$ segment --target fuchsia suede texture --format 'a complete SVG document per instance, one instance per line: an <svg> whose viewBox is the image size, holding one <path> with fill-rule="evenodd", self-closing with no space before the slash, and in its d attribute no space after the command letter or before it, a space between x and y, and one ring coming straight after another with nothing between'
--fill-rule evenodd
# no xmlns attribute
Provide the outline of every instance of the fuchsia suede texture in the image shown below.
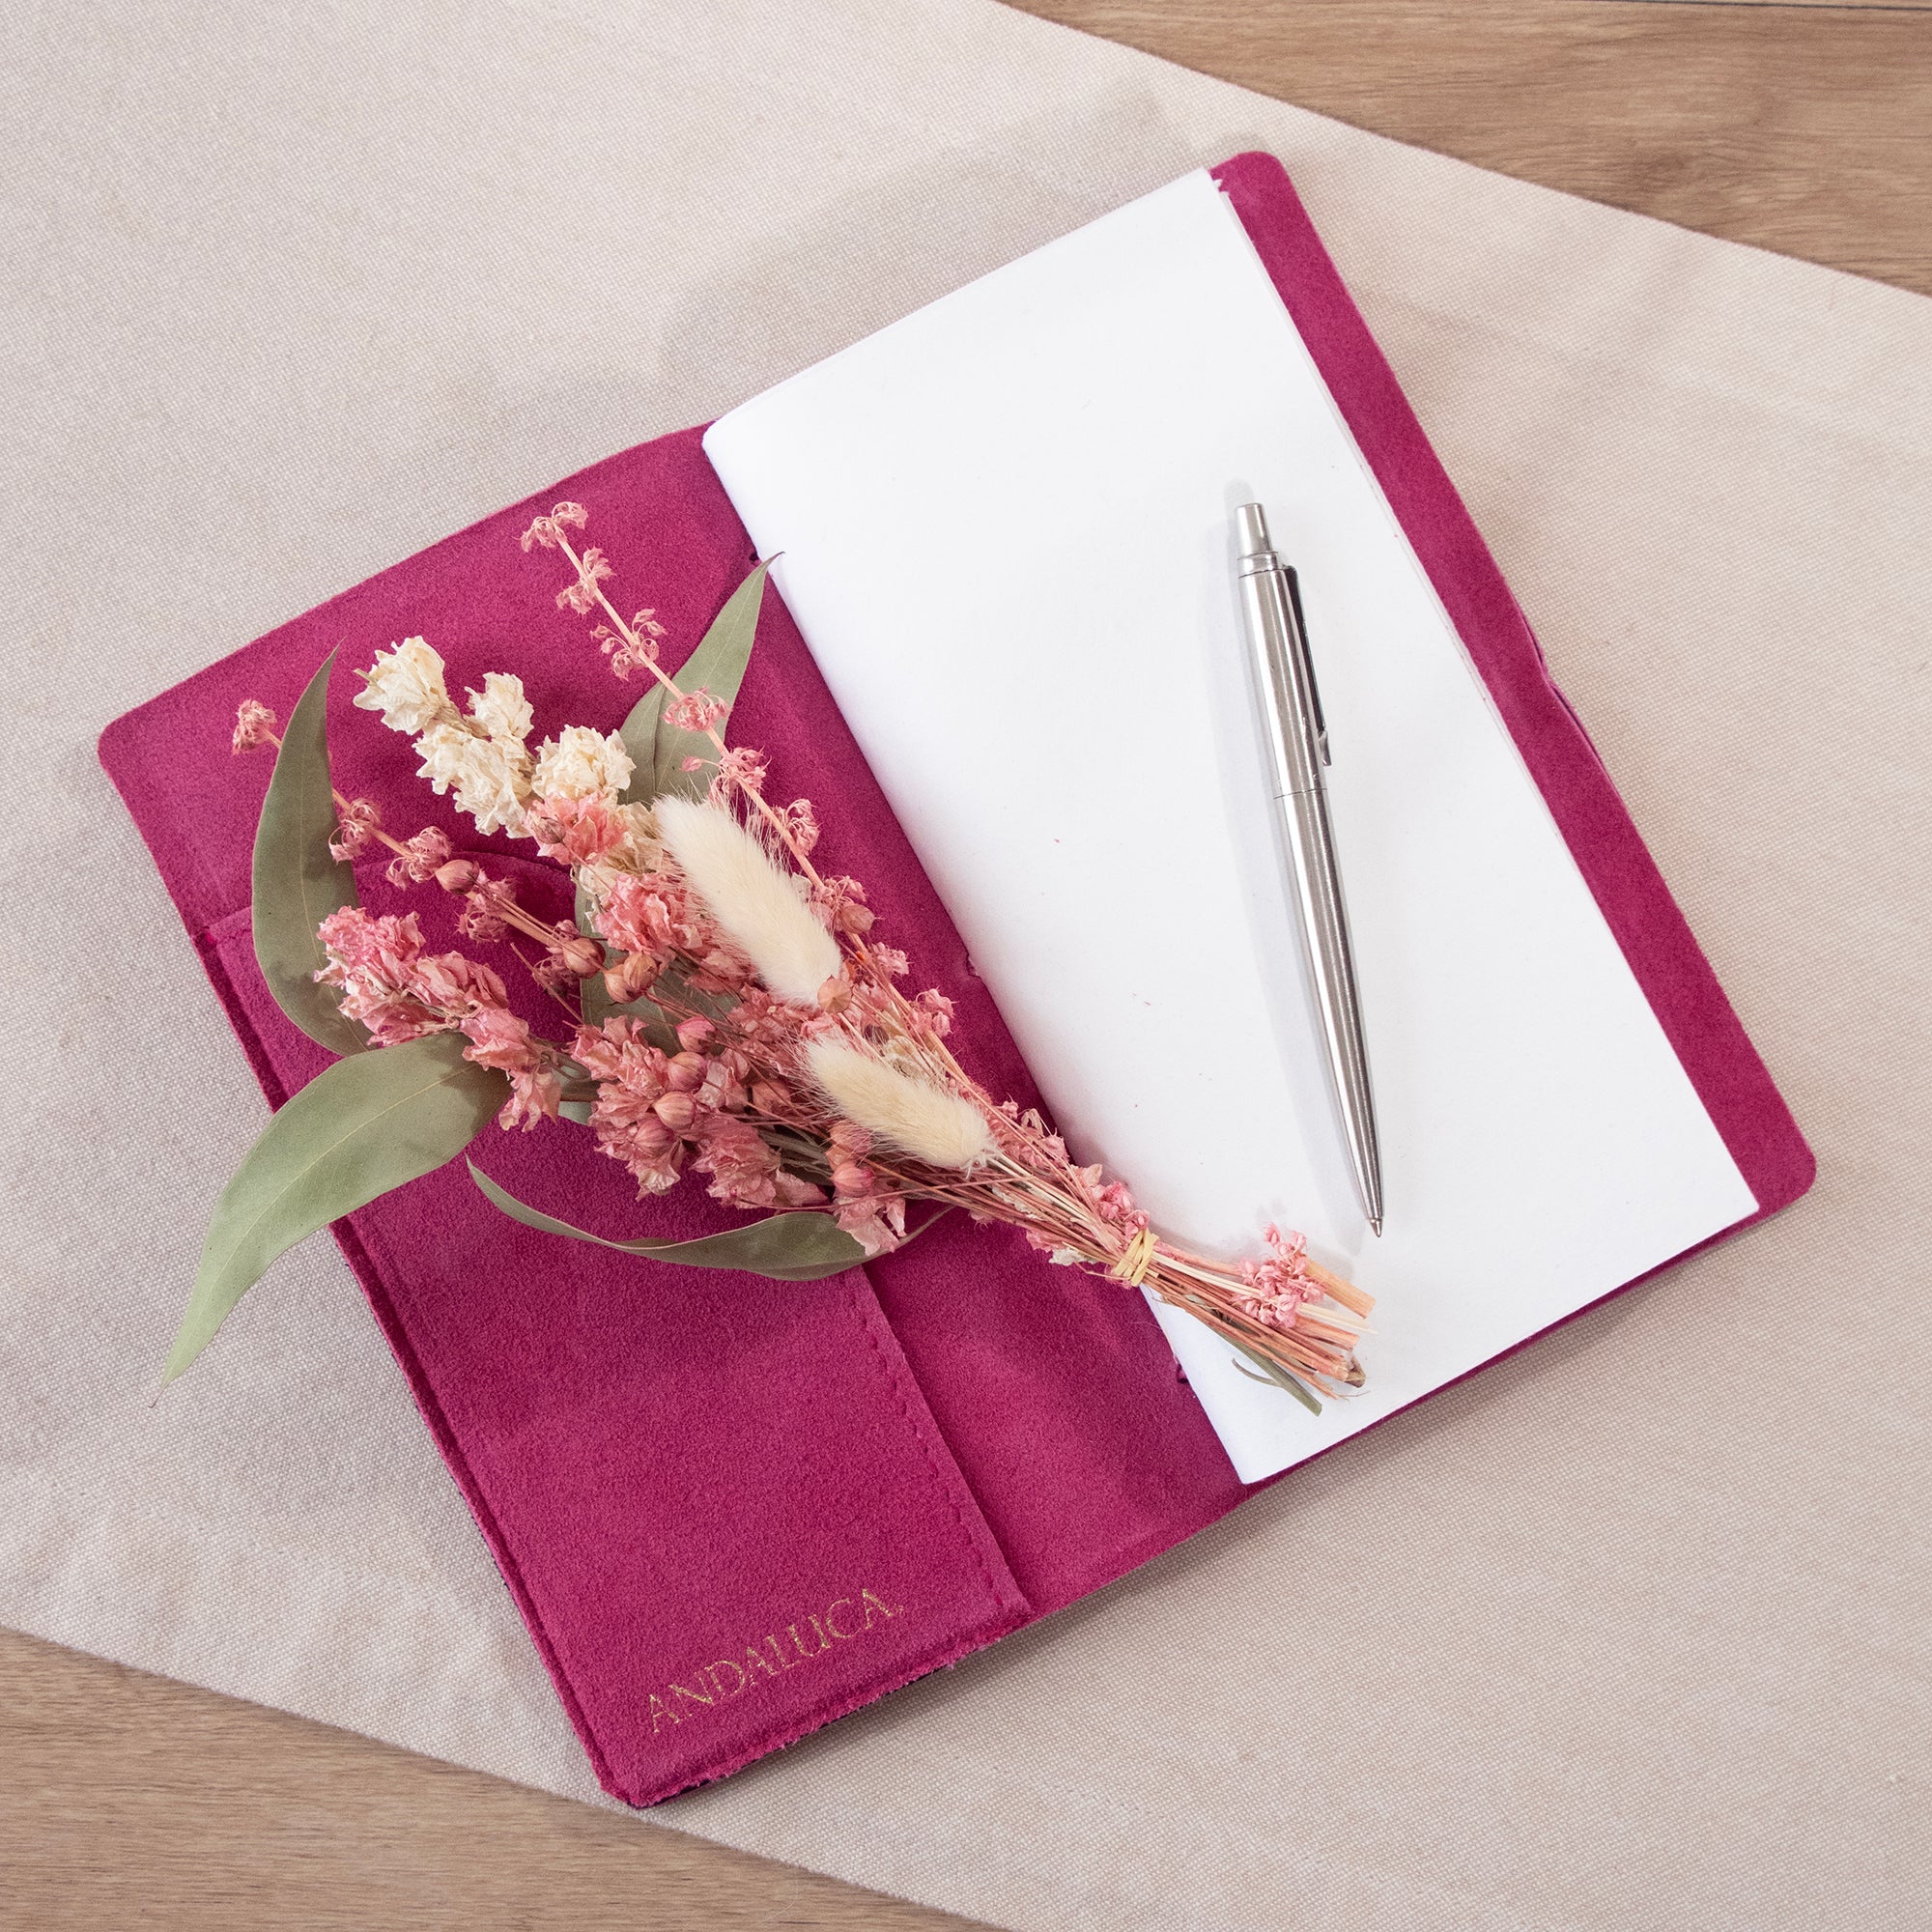
<svg viewBox="0 0 1932 1932"><path fill-rule="evenodd" d="M455 1163L337 1223L336 1231L609 1791L640 1805L719 1775L1106 1582L1216 1518L1244 1495L1139 1296L1043 1262L1011 1234L949 1220L902 1253L824 1283L791 1286L640 1262L534 1233L490 1212ZM431 822L514 878L526 902L559 919L569 911L559 875L484 838L416 780L408 743L351 706L348 670L395 639L422 632L447 659L453 691L499 668L524 675L541 733L573 723L613 728L639 690L612 679L582 620L554 610L557 559L519 552L519 530L561 497L582 501L616 566L619 607L655 606L676 662L753 559L694 429L611 458L420 554L206 670L108 727L100 754L137 820L268 1095L277 1105L327 1061L275 1008L254 965L247 911L251 833L268 771L217 752L244 696L287 713L319 662L341 644L328 719L339 788L376 797L399 836ZM1272 157L1243 155L1217 171L1486 679L1653 1005L1766 1212L1803 1190L1810 1159L1584 737L1547 676L1527 628ZM776 595L769 597L731 735L770 753L775 796L812 795L826 826L822 862L867 880L890 939L911 954L913 981L955 996L961 1057L996 1092L1036 1098L1016 1049ZM692 1184L646 1206L579 1128L553 1124L533 1135L486 1133L471 1155L533 1205L606 1233L683 1236L732 1222ZM372 910L416 907L435 944L456 944L450 906L433 888L400 895L371 863L357 876ZM562 1017L506 972L525 1016L556 1037Z"/></svg>

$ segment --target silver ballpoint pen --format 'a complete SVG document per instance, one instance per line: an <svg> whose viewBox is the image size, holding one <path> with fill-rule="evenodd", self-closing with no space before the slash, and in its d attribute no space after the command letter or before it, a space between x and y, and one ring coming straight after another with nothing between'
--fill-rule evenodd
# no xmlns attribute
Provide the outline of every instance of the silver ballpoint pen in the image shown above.
<svg viewBox="0 0 1932 1932"><path fill-rule="evenodd" d="M1357 983L1323 775L1331 757L1293 573L1273 551L1262 504L1249 502L1236 511L1239 583L1255 679L1266 731L1270 784L1283 845L1288 856L1330 1071L1358 1188L1372 1232L1380 1236L1383 1216L1378 1142Z"/></svg>

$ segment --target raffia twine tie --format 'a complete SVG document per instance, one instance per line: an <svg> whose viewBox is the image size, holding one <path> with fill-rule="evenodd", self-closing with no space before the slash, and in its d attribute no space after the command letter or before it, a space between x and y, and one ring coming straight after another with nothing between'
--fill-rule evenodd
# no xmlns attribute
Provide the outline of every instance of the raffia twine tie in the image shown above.
<svg viewBox="0 0 1932 1932"><path fill-rule="evenodd" d="M1158 1242L1150 1228L1144 1225L1125 1247L1109 1271L1112 1277L1130 1287L1140 1288L1154 1259Z"/></svg>

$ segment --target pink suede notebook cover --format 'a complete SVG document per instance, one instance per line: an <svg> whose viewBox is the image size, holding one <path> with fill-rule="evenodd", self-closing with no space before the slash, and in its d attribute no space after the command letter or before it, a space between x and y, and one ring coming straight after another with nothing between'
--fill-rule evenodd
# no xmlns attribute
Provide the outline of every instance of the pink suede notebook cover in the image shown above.
<svg viewBox="0 0 1932 1932"><path fill-rule="evenodd" d="M335 1229L608 1791L642 1805L722 1774L1096 1588L1217 1518L1244 1495L1140 1296L1048 1264L1012 1235L950 1219L903 1254L804 1287L649 1264L548 1236L497 1216L455 1163L349 1217ZM558 497L582 500L633 603L656 606L675 663L754 559L692 429L594 465L343 594L115 722L100 755L136 819L270 1102L278 1104L327 1063L270 999L254 965L248 911L250 847L267 768L233 763L223 749L237 702L254 696L284 715L329 649L357 666L395 638L423 633L447 659L452 690L504 668L524 675L541 732L573 723L614 728L633 699L515 539ZM1766 1214L1808 1185L1812 1160L1578 724L1551 684L1530 632L1274 158L1253 153L1215 169L1459 631L1661 1022ZM820 803L825 864L867 880L891 939L911 954L913 981L954 994L962 1057L992 1090L1032 1101L1029 1074L779 600L771 596L730 731L771 754L775 786ZM601 1232L682 1236L731 1222L694 1186L640 1207L624 1173L565 1125L479 1141L478 1163L525 1201ZM406 741L349 705L354 680L338 673L329 696L330 741L340 788L375 797L402 834L431 822L514 878L527 904L568 916L554 869L520 861L427 792ZM436 944L457 944L447 901L408 894ZM372 863L358 874L365 905L382 912L406 903Z"/></svg>

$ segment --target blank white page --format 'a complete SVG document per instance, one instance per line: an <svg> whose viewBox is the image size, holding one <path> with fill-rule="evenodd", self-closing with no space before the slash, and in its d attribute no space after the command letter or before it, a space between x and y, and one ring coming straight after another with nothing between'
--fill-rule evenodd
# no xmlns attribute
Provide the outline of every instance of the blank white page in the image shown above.
<svg viewBox="0 0 1932 1932"><path fill-rule="evenodd" d="M775 387L719 420L704 444L820 667L1075 1151L1123 1177L1158 1228L1216 1253L1256 1254L1267 1221L1305 1231L1315 1253L1378 1296L1363 1391L1315 1416L1236 1370L1230 1350L1184 1315L1156 1311L1240 1477L1251 1482L1317 1453L1753 1211L1755 1203L1658 1024L1237 218L1207 173L1195 173L1017 261ZM1234 577L1233 508L1262 500L1279 551L1297 567L1332 748L1331 802L1355 946L1384 1158L1385 1235L1369 1236L1350 1186L1271 821Z"/></svg>

